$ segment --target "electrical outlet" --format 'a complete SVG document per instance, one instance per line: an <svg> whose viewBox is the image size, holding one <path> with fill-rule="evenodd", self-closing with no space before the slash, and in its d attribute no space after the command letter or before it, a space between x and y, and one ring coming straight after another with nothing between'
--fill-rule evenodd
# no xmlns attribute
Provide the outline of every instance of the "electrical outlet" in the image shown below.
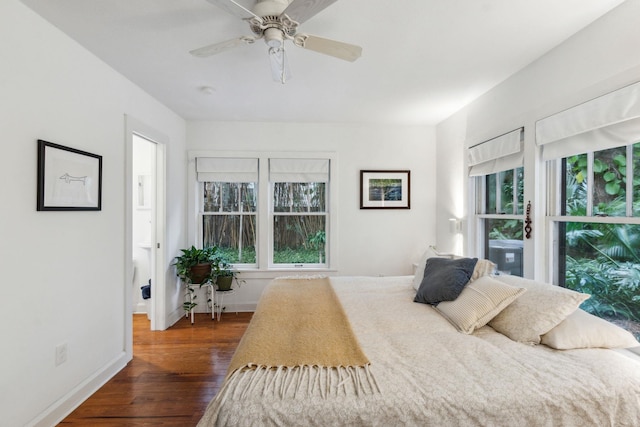
<svg viewBox="0 0 640 427"><path fill-rule="evenodd" d="M59 366L67 361L68 352L67 343L63 343L58 345L55 347L55 366Z"/></svg>

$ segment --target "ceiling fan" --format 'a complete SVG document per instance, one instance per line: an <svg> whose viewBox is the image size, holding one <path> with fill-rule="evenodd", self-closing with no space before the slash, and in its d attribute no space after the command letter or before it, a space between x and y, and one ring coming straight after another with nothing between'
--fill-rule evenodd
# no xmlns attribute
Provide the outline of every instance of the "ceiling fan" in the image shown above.
<svg viewBox="0 0 640 427"><path fill-rule="evenodd" d="M299 25L338 0L256 0L251 10L240 4L238 0L207 0L207 1L248 22L254 36L242 36L229 40L209 45L190 51L195 57L208 57L239 46L251 44L257 40L263 38L268 47L272 73L274 80L283 84L290 78L290 74L285 53L284 40L291 40L296 46L352 62L361 56L362 48L355 45L297 32Z"/></svg>

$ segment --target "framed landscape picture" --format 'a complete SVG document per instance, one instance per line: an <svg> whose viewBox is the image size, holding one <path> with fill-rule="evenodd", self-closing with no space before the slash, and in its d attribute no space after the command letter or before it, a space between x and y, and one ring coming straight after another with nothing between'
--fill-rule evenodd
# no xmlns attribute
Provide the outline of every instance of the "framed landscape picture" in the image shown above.
<svg viewBox="0 0 640 427"><path fill-rule="evenodd" d="M102 180L102 156L67 147L38 139L37 211L54 210L101 210Z"/></svg>
<svg viewBox="0 0 640 427"><path fill-rule="evenodd" d="M410 209L410 170L360 170L360 209Z"/></svg>

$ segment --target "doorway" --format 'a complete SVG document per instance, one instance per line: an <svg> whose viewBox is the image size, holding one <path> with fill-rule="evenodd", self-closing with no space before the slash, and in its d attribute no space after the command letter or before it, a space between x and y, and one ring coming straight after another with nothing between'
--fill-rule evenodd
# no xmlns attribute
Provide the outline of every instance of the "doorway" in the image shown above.
<svg viewBox="0 0 640 427"><path fill-rule="evenodd" d="M165 284L166 280L165 268L166 258L164 253L166 221L165 194L166 190L165 169L165 151L169 138L129 116L125 116L126 140L126 204L125 251L124 315L125 337L124 350L131 358L133 353L133 313L147 313L151 330L166 330L165 302L166 296ZM150 285L150 298L143 298L141 286Z"/></svg>
<svg viewBox="0 0 640 427"><path fill-rule="evenodd" d="M156 143L149 140L137 134L132 134L132 141L132 199L132 210L131 214L132 228L132 261L133 265L132 294L132 313L137 314L146 314L150 322L154 317L154 310L152 286L157 280L155 272L156 257L154 249L156 241L156 196L157 189L156 180Z"/></svg>

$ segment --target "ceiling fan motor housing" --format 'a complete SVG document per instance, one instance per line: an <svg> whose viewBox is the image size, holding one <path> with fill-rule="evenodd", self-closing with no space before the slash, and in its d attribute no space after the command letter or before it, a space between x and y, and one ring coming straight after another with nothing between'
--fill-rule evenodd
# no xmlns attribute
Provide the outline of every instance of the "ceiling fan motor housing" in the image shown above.
<svg viewBox="0 0 640 427"><path fill-rule="evenodd" d="M252 12L257 16L261 18L263 22L250 22L251 29L256 35L264 37L266 44L272 47L277 47L281 46L285 38L294 38L298 24L282 14L289 4L290 0L263 0L257 2L254 6Z"/></svg>
<svg viewBox="0 0 640 427"><path fill-rule="evenodd" d="M261 17L268 16L279 16L286 9L290 2L291 1L285 0L258 0L251 11L256 15Z"/></svg>

